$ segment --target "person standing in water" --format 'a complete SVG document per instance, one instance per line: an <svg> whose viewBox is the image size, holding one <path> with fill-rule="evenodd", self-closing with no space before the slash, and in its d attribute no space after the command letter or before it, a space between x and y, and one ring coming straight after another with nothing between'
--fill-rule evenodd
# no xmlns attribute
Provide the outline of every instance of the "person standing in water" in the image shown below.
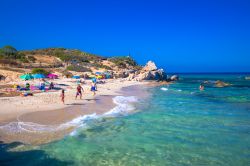
<svg viewBox="0 0 250 166"><path fill-rule="evenodd" d="M61 100L63 103L64 104L65 104L64 100L65 96L65 90L63 88L61 93L60 97L61 95Z"/></svg>
<svg viewBox="0 0 250 166"><path fill-rule="evenodd" d="M80 84L78 84L77 89L77 91L75 99L77 99L78 94L79 95L81 100L82 98L82 91L84 91Z"/></svg>

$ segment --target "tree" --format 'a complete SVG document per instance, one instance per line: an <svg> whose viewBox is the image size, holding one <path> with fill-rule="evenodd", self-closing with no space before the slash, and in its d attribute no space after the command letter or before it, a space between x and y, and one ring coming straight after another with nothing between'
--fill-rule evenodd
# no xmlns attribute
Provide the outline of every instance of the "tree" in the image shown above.
<svg viewBox="0 0 250 166"><path fill-rule="evenodd" d="M13 47L9 45L5 46L2 48L2 51L5 56L12 57L14 56L15 57L17 53L17 50Z"/></svg>

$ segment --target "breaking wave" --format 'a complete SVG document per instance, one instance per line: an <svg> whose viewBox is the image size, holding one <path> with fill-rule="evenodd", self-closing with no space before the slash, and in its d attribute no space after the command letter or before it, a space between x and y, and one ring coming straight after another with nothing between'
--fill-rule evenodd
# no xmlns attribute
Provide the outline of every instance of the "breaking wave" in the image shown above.
<svg viewBox="0 0 250 166"><path fill-rule="evenodd" d="M113 98L113 101L117 106L110 110L110 111L105 113L104 116L119 116L128 114L129 112L135 110L135 106L133 106L133 103L138 102L138 99L136 97L132 96L128 97L120 96L115 96L117 97Z"/></svg>

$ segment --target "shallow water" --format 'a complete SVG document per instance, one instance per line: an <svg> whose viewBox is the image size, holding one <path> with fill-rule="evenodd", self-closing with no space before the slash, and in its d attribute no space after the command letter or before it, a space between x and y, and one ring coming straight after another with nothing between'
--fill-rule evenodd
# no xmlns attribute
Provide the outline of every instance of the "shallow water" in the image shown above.
<svg viewBox="0 0 250 166"><path fill-rule="evenodd" d="M5 145L1 145L0 162L7 165L106 165L200 165L227 165L237 166L250 165L250 81L244 80L241 75L213 75L181 75L181 79L178 83L168 86L155 87L147 89L151 95L146 99L136 100L132 98L132 103L130 103L131 99L121 98L117 101L124 103L121 106L123 110L121 114L118 113L119 107L114 108L112 116L99 117L89 121L76 130L64 139L39 146ZM199 84L205 80L209 80L213 81L220 80L233 84L232 86L223 88L205 87L205 90L200 92L198 89Z"/></svg>

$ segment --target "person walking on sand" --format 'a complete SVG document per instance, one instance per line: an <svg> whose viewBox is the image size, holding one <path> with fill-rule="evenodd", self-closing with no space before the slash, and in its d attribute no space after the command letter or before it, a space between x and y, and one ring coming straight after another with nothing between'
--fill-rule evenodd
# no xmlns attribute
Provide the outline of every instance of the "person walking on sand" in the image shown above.
<svg viewBox="0 0 250 166"><path fill-rule="evenodd" d="M76 100L78 95L79 95L81 100L82 98L82 91L84 91L80 84L78 84L77 88L77 92L75 98Z"/></svg>
<svg viewBox="0 0 250 166"><path fill-rule="evenodd" d="M93 81L92 80L91 87L91 91L93 92L93 96L95 96L96 93L94 92L97 90L96 83Z"/></svg>
<svg viewBox="0 0 250 166"><path fill-rule="evenodd" d="M60 96L61 97L61 101L64 103L62 104L65 104L64 100L65 96L65 90L63 88Z"/></svg>

